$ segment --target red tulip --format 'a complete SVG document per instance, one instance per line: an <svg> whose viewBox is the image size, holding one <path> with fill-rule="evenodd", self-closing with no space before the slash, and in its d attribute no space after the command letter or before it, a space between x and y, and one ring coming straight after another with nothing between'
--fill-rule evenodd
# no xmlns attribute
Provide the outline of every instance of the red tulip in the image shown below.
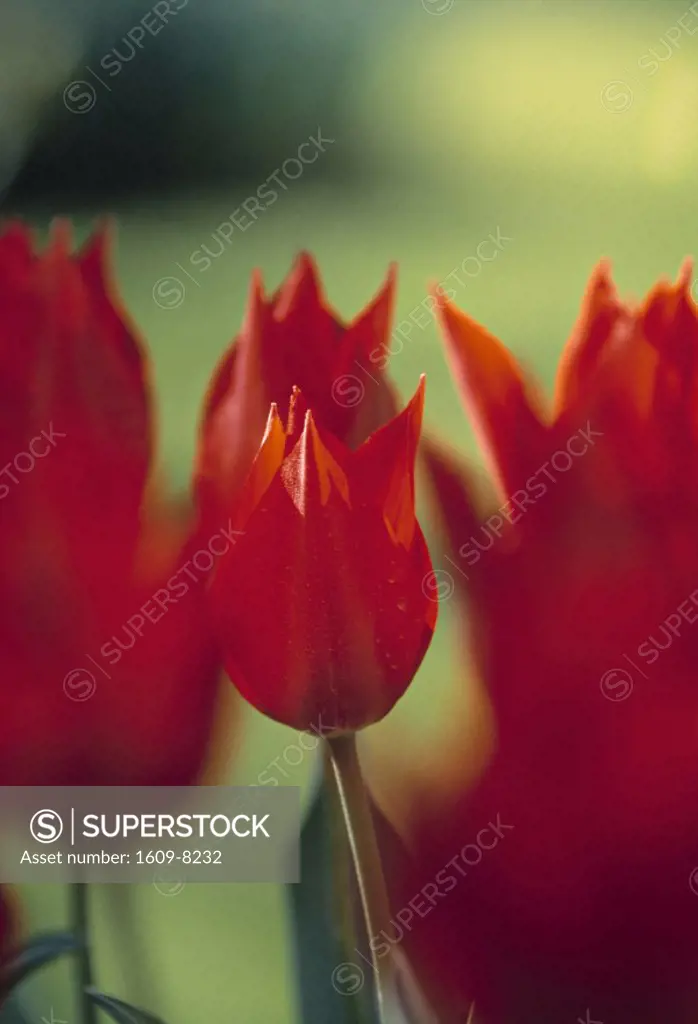
<svg viewBox="0 0 698 1024"><path fill-rule="evenodd" d="M253 275L246 320L240 333L222 359L211 385L205 412L206 438L220 437L217 444L207 444L199 457L199 490L203 499L209 488L227 487L227 491L212 498L220 504L230 503L244 481L261 443L271 403L285 410L293 387L300 387L318 423L353 448L363 441L379 426L388 421L396 411L394 398L383 374L389 348L388 339L394 300L395 268L390 269L385 284L370 304L348 324L342 322L323 296L315 262L304 253L280 288L267 299L259 274Z"/></svg>
<svg viewBox="0 0 698 1024"><path fill-rule="evenodd" d="M78 255L70 257L67 227L60 225L45 253L35 251L29 232L15 224L0 237L0 555L4 571L0 583L0 695L0 780L4 784L184 784L194 780L205 762L218 694L218 665L214 644L203 615L202 579L173 579L200 545L186 520L157 497L152 486L151 418L145 359L134 332L113 298L104 271L105 234L99 233Z"/></svg>
<svg viewBox="0 0 698 1024"><path fill-rule="evenodd" d="M414 512L414 465L422 414L423 390L421 385L408 407L353 452L306 408L299 392L294 394L286 427L273 405L264 439L246 483L235 505L235 524L245 535L217 564L210 595L228 673L243 695L266 715L299 729L310 729L321 722L336 732L358 729L382 718L403 694L421 662L434 630L436 605L425 596L424 580L430 569L429 555ZM205 444L227 443L218 430ZM227 490L227 478L217 481L221 494ZM229 401L238 401L234 389Z"/></svg>
<svg viewBox="0 0 698 1024"><path fill-rule="evenodd" d="M698 871L698 757L698 530L698 316L685 272L675 286L659 283L639 308L621 304L603 267L591 282L581 316L559 371L556 406L548 412L506 348L452 305L443 310L443 323L452 364L497 475L485 511L469 475L446 453L432 452L431 466L447 527L453 576L470 602L473 646L496 716L497 744L491 761L472 791L453 792L446 809L423 799L412 809L413 860L396 885L396 907L418 893L430 893L429 912L404 935L446 1022L464 1019L474 999L476 1019L484 1024L544 1024L589 1019L620 1024L687 1024L698 1015ZM480 831L498 820L506 826L496 844L477 840Z"/></svg>

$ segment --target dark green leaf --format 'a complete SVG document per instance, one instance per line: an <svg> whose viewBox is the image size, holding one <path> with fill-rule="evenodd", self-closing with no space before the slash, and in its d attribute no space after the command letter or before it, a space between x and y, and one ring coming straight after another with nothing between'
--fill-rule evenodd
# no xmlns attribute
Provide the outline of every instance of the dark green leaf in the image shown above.
<svg viewBox="0 0 698 1024"><path fill-rule="evenodd" d="M0 983L0 988L5 992L9 992L36 971L69 953L76 952L80 947L80 941L69 932L56 932L39 934L30 939L4 966Z"/></svg>
<svg viewBox="0 0 698 1024"><path fill-rule="evenodd" d="M155 1016L114 997L103 993L93 988L87 988L86 991L91 1001L103 1010L111 1019L119 1024L163 1024L162 1020Z"/></svg>
<svg viewBox="0 0 698 1024"><path fill-rule="evenodd" d="M4 1003L0 1009L0 1024L33 1024L32 1019L24 1009L18 999L13 995Z"/></svg>
<svg viewBox="0 0 698 1024"><path fill-rule="evenodd" d="M372 969L356 950L357 942L348 947L346 936L352 932L351 909L355 905L354 879L342 822L335 813L332 791L320 782L307 813L301 837L301 882L288 886L291 909L302 1024L376 1024Z"/></svg>

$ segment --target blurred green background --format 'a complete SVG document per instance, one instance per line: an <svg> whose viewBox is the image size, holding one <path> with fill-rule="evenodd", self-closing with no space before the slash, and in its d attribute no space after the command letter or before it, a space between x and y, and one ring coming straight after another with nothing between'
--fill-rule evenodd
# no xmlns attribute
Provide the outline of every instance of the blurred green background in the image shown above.
<svg viewBox="0 0 698 1024"><path fill-rule="evenodd" d="M202 243L217 248L210 235L277 165L255 178L118 198L111 204L119 225L116 264L121 291L154 356L164 464L174 484L187 485L202 395L215 363L241 323L250 271L261 266L268 286L278 285L300 247L311 250L319 260L329 298L349 318L375 293L391 260L400 261L397 321L405 320L426 295L428 285L458 270L455 301L497 334L550 387L559 353L576 316L587 277L600 256L610 256L621 292L639 297L659 275L675 276L683 257L698 248L698 6L666 0L494 0L490 2L406 0L400 8L392 6L380 33L369 31L356 7L356 51L337 123L321 122L324 135L333 138L332 167L353 171L324 176L318 160L246 232L236 231L225 251L192 281L179 268ZM291 1024L296 1018L292 957L282 891L273 886L190 886L171 898L150 887L98 890L97 970L103 989L141 1003L175 1024L223 1020L249 1024ZM455 617L444 603L435 643L408 695L385 722L366 732L363 749L390 750L398 763L414 763L432 756L457 688L473 686L468 673L456 660ZM445 367L435 324L414 328L390 368L404 395L413 392L420 373L427 372L427 421L476 459L475 444ZM249 710L232 779L252 784L269 765L282 783L305 785L314 765L310 755L293 767L283 758L298 738ZM35 1016L76 1020L64 968L47 974L30 989ZM24 893L33 925L46 927L64 920L64 893L37 887ZM485 239L499 232L508 239L495 260L459 269ZM176 276L185 289L180 304L164 309L153 299L157 281ZM58 207L24 198L17 207L42 227ZM70 204L80 235L88 230L91 212ZM274 130L271 111L259 110L259 137ZM315 68L290 65L287 76L311 76ZM125 931L112 928L116 913L130 921ZM311 4L303 15L310 33L315 15ZM463 745L471 742L464 720ZM435 567L444 564L434 546Z"/></svg>

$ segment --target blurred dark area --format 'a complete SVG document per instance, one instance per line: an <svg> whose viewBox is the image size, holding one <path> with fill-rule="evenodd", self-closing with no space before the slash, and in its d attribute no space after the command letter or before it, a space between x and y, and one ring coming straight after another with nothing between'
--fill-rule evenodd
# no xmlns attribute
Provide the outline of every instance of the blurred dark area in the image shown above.
<svg viewBox="0 0 698 1024"><path fill-rule="evenodd" d="M299 144L320 127L342 134L362 43L374 18L365 0L334 6L307 0L292 5L284 0L257 0L252 4L214 0L110 0L91 5L87 0L3 0L0 10L0 197L5 210L33 204L94 206L132 196L259 180L295 153ZM314 173L323 176L352 176L345 146L341 159L332 151Z"/></svg>

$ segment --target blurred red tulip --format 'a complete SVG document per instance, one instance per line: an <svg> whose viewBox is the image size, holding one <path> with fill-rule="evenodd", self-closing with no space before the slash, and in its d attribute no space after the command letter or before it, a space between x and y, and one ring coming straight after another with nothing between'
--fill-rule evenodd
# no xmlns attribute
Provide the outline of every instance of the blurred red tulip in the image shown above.
<svg viewBox="0 0 698 1024"><path fill-rule="evenodd" d="M4 784L185 784L195 780L206 759L219 689L219 665L203 608L203 570L191 567L209 538L195 538L186 516L161 502L151 486L152 462L151 419L145 360L132 328L114 300L104 273L106 237L100 232L77 256L70 256L68 228L59 224L46 252L38 253L27 230L14 224L0 238L0 545L3 573L0 583L0 650L2 709L0 720L0 781Z"/></svg>
<svg viewBox="0 0 698 1024"><path fill-rule="evenodd" d="M548 414L510 354L488 332L450 305L442 319L451 361L500 484L485 513L469 476L445 450L432 449L430 462L447 529L454 579L469 600L472 643L496 715L497 741L492 760L471 792L453 792L444 807L422 798L411 810L412 859L395 884L395 907L419 898L421 910L404 936L445 1022L463 1021L474 999L476 1020L485 1024L547 1024L588 1019L617 1024L687 1024L698 1015L698 819L694 812L698 796L698 530L698 317L685 271L676 285L660 283L638 309L619 302L604 266L591 281L579 322L559 371L556 408Z"/></svg>
<svg viewBox="0 0 698 1024"><path fill-rule="evenodd" d="M383 373L389 351L389 334L394 302L395 270L391 266L385 284L369 305L348 324L342 322L325 300L314 260L304 252L280 288L267 299L259 273L253 275L246 320L240 333L221 361L213 379L205 409L205 434L208 440L220 434L220 442L206 445L199 457L199 490L203 500L209 488L228 488L212 498L219 504L229 504L243 483L261 443L271 403L285 410L293 387L300 387L317 422L353 449L396 413L394 396Z"/></svg>
<svg viewBox="0 0 698 1024"><path fill-rule="evenodd" d="M423 383L406 409L353 452L305 407L303 395L295 391L286 427L273 405L264 439L248 479L232 509L235 525L245 536L218 562L210 592L228 673L245 697L265 714L297 729L354 730L381 719L403 694L421 662L434 630L436 605L425 594L424 581L431 568L428 552L414 512L414 466L423 408ZM239 398L234 387L229 398L220 399L222 412ZM228 444L219 429L204 444ZM219 491L225 494L228 481L223 478Z"/></svg>

